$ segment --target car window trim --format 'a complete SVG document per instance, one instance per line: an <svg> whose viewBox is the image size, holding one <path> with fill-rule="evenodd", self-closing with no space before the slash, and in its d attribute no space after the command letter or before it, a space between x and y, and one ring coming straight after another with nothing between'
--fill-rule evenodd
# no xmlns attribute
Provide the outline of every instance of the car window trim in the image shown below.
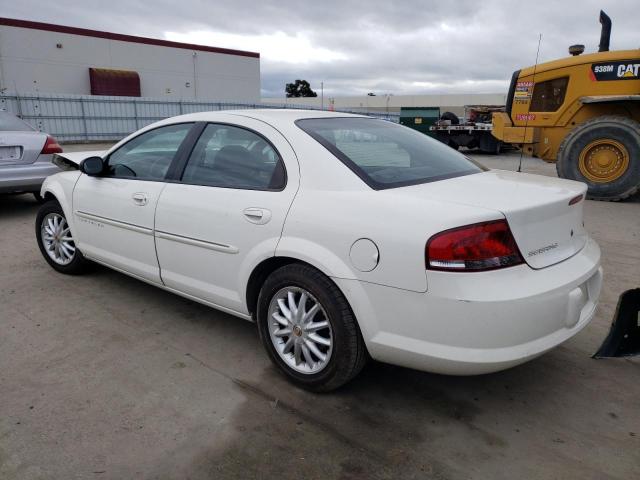
<svg viewBox="0 0 640 480"><path fill-rule="evenodd" d="M163 178L154 179L128 176L115 176L101 175L100 178L106 178L128 180L132 180L152 182L167 182L173 166L183 150L188 147L187 141L191 139L192 133L199 122L191 121L184 121L173 123L165 124L146 130L131 138L125 143L121 145L115 150L110 152L104 159L106 169L109 165L109 161L111 156L132 141L145 134L161 128L182 125L192 125L179 146L171 161Z"/></svg>
<svg viewBox="0 0 640 480"><path fill-rule="evenodd" d="M184 140L180 146L169 167L165 176L166 181L168 181L172 183L180 180L187 162L200 137L206 128L207 122L197 121L187 134Z"/></svg>
<svg viewBox="0 0 640 480"><path fill-rule="evenodd" d="M420 179L403 181L391 183L385 183L377 182L369 177L360 166L359 166L339 149L325 138L314 132L306 129L299 124L307 120L323 120L328 117L312 117L295 120L295 125L319 143L362 180L367 185L374 190L384 190L429 183L479 173L477 170L467 170L434 176L427 179ZM378 121L383 122L386 120L380 120L370 117L360 117L363 118L369 118L373 121ZM476 162L465 156L474 165L479 166ZM351 117L329 117L332 118L353 118ZM486 169L481 167L481 171Z"/></svg>
<svg viewBox="0 0 640 480"><path fill-rule="evenodd" d="M237 190L244 190L274 192L280 192L286 189L288 182L288 177L286 165L280 152L270 140L263 134L249 127L228 122L216 122L206 121L204 122L197 122L201 127L196 134L194 133L195 138L186 153L186 147L184 154L176 162L176 168L171 178L167 180L170 183L178 183L188 185L201 186L213 188L223 188ZM186 181L182 180L189 160L197 143L208 125L225 126L234 127L248 131L263 139L276 153L284 171L284 179L283 186L279 188L235 187L233 186L215 185Z"/></svg>

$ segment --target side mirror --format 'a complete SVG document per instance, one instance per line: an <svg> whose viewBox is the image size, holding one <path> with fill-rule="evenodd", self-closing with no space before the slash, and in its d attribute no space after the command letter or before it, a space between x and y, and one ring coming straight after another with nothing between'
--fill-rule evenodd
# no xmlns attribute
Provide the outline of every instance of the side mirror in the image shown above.
<svg viewBox="0 0 640 480"><path fill-rule="evenodd" d="M80 163L80 171L85 174L89 176L98 176L103 173L104 169L104 160L100 157L95 156L87 158Z"/></svg>

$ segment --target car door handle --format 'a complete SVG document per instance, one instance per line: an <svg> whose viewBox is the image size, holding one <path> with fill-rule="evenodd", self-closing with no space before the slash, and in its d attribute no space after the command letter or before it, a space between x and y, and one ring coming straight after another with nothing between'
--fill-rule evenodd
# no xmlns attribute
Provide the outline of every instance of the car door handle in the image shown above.
<svg viewBox="0 0 640 480"><path fill-rule="evenodd" d="M137 192L132 195L132 199L134 203L135 204L139 206L143 206L147 204L148 203L148 199L146 194L141 192Z"/></svg>
<svg viewBox="0 0 640 480"><path fill-rule="evenodd" d="M265 224L269 222L271 218L271 211L267 209L260 208L254 207L246 208L243 212L246 220L252 223L261 225Z"/></svg>

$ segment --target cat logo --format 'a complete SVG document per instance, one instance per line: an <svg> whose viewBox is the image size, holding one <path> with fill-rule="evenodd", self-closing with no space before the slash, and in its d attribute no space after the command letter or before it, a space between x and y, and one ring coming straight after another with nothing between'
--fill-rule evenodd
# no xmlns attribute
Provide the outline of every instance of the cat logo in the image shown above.
<svg viewBox="0 0 640 480"><path fill-rule="evenodd" d="M611 62L595 64L591 65L591 76L592 80L597 81L626 80L636 80L640 79L640 59L626 62Z"/></svg>
<svg viewBox="0 0 640 480"><path fill-rule="evenodd" d="M626 66L623 64L619 65L617 71L617 77L629 77L638 78L638 71L640 68L640 62L635 64L627 64Z"/></svg>

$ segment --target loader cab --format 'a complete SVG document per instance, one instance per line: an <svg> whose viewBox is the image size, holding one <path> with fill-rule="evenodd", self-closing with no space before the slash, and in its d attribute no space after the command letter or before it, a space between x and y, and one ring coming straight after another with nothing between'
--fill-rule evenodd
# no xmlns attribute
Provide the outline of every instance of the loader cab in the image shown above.
<svg viewBox="0 0 640 480"><path fill-rule="evenodd" d="M629 98L636 98L640 93L640 50L601 52L568 57L519 70L513 75L508 95L506 112L493 116L493 135L504 142L522 144L526 154L534 155L549 161L555 161L560 142L572 128L597 115L621 115L640 119L640 101L629 102Z"/></svg>

